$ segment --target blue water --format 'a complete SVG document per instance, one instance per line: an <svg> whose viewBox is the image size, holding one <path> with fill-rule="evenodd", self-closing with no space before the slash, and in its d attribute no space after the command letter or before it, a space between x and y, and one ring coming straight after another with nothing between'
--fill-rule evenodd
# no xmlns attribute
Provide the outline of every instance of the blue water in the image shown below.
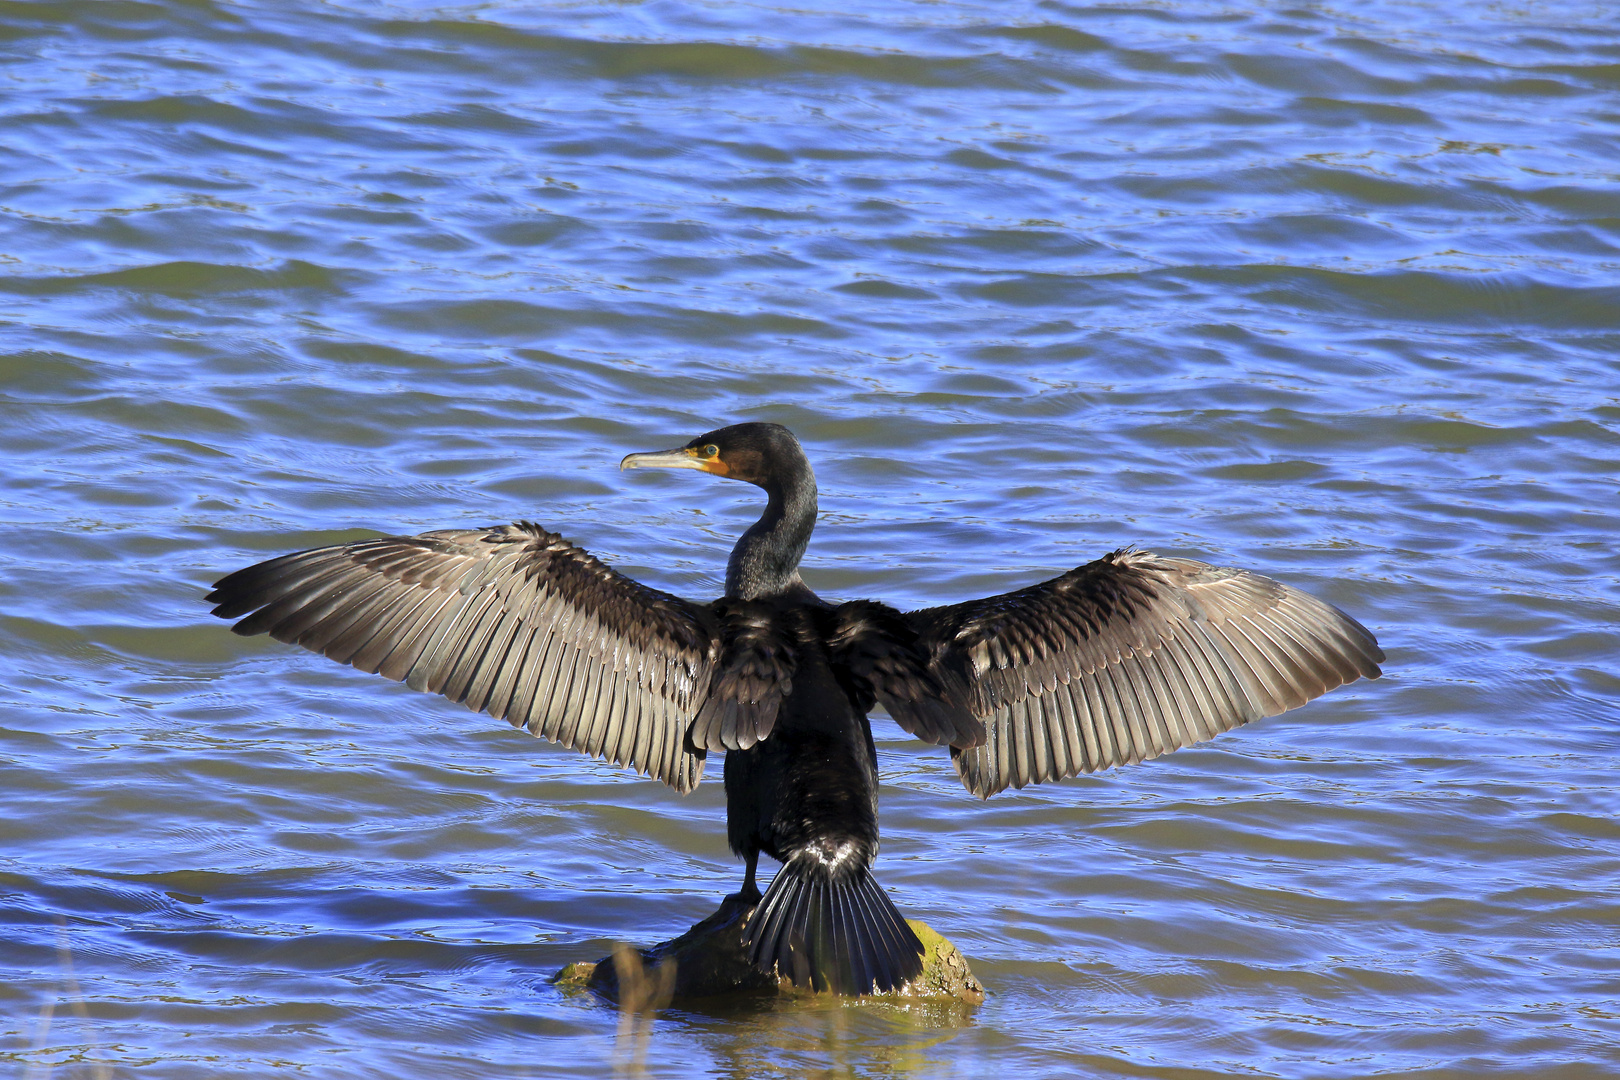
<svg viewBox="0 0 1620 1080"><path fill-rule="evenodd" d="M1620 584L1620 34L1607 4L867 3L858 17L804 5L107 2L0 6L0 657L0 1073L33 1078L721 1076L1598 1077L1620 1075ZM700 599L718 594L731 541L759 512L754 490L689 474L617 473L617 460L744 418L788 423L810 451L823 495L804 576L821 593L922 607L1022 587L1125 544L1257 569L1330 600L1375 630L1389 655L1385 676L1141 767L974 800L944 756L877 718L885 844L875 872L900 907L959 945L990 995L979 1009L834 1002L630 1015L548 983L562 965L674 936L737 887L717 774L687 798L448 704L217 623L200 598L221 573L285 550L383 533L534 518L647 583Z"/></svg>

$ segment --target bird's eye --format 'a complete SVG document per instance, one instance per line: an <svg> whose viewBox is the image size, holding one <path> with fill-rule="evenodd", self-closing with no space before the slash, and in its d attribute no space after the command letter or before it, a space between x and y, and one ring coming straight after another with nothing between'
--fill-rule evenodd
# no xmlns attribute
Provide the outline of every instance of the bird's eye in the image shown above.
<svg viewBox="0 0 1620 1080"><path fill-rule="evenodd" d="M709 444L702 447L702 454L707 458L714 458L718 456L720 451L717 445Z"/></svg>

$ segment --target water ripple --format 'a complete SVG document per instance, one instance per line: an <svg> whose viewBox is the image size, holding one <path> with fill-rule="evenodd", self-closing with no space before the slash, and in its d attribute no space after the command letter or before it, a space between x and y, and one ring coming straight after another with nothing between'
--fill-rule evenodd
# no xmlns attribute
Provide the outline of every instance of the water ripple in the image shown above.
<svg viewBox="0 0 1620 1080"><path fill-rule="evenodd" d="M1600 4L1461 8L1428 2L1248 11L1205 0L1093 6L886 2L866 6L245 4L54 0L4 9L8 89L0 99L0 522L0 639L11 662L0 725L0 1058L26 1074L298 1072L303 1076L952 1075L1592 1076L1620 1067L1612 978L1620 567L1616 126L1620 52ZM543 981L561 964L680 932L736 885L717 782L684 799L431 700L214 625L198 598L219 572L272 553L384 532L538 518L650 584L699 597L718 591L725 551L758 508L743 488L614 471L617 458L741 418L788 422L814 454L824 513L805 574L823 592L921 606L1016 588L1124 543L1255 567L1325 596L1376 629L1390 656L1387 677L1133 771L974 800L944 758L877 718L886 832L878 874L902 908L956 939L992 992L978 1012L880 1006L674 1012L632 1025Z"/></svg>

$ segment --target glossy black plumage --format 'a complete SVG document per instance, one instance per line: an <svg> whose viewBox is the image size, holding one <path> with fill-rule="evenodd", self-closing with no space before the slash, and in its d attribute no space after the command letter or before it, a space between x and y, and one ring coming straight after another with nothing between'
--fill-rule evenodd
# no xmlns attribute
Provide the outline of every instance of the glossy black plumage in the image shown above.
<svg viewBox="0 0 1620 1080"><path fill-rule="evenodd" d="M674 451L628 456L622 466L692 468L754 483L767 491L768 507L731 553L724 598L700 604L639 585L546 529L528 523L370 540L285 555L224 577L207 598L238 634L262 633L489 713L551 740L657 777L683 793L699 783L709 750L725 750L729 842L748 865L742 894L758 899L753 873L761 851L784 863L744 931L756 963L801 983L852 994L896 989L921 973L921 945L869 872L878 850L876 756L866 715L881 702L905 731L949 750L964 785L978 796L1149 758L1300 704L1356 677L1377 677L1383 656L1370 632L1331 606L1260 575L1123 549L1030 589L906 614L869 599L831 605L803 586L797 568L815 522L814 476L795 438L778 424L743 424L709 433Z"/></svg>

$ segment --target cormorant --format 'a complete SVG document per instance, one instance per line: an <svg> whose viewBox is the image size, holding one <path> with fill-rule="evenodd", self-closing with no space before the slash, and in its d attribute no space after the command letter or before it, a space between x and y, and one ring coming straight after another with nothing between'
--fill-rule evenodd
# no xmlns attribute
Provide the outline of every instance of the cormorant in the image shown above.
<svg viewBox="0 0 1620 1080"><path fill-rule="evenodd" d="M769 496L765 512L743 535L729 558L724 597L704 604L648 588L532 522L359 541L284 555L220 579L208 599L239 635L262 633L465 704L556 742L656 777L684 794L700 781L708 751L724 750L729 847L747 863L740 898L759 902L743 931L753 963L804 985L846 993L887 992L920 974L922 946L869 870L878 850L878 768L867 713L880 701L903 730L948 748L963 785L979 797L1157 756L1297 705L1359 677L1378 677L1383 654L1371 633L1343 612L1298 590L1252 573L1125 548L1042 583L997 596L907 613L868 599L833 604L808 589L797 572L818 512L813 471L796 437L777 423L744 423L709 432L672 451L628 455L620 468L689 468L758 485ZM754 880L761 851L783 864L762 898Z"/></svg>

